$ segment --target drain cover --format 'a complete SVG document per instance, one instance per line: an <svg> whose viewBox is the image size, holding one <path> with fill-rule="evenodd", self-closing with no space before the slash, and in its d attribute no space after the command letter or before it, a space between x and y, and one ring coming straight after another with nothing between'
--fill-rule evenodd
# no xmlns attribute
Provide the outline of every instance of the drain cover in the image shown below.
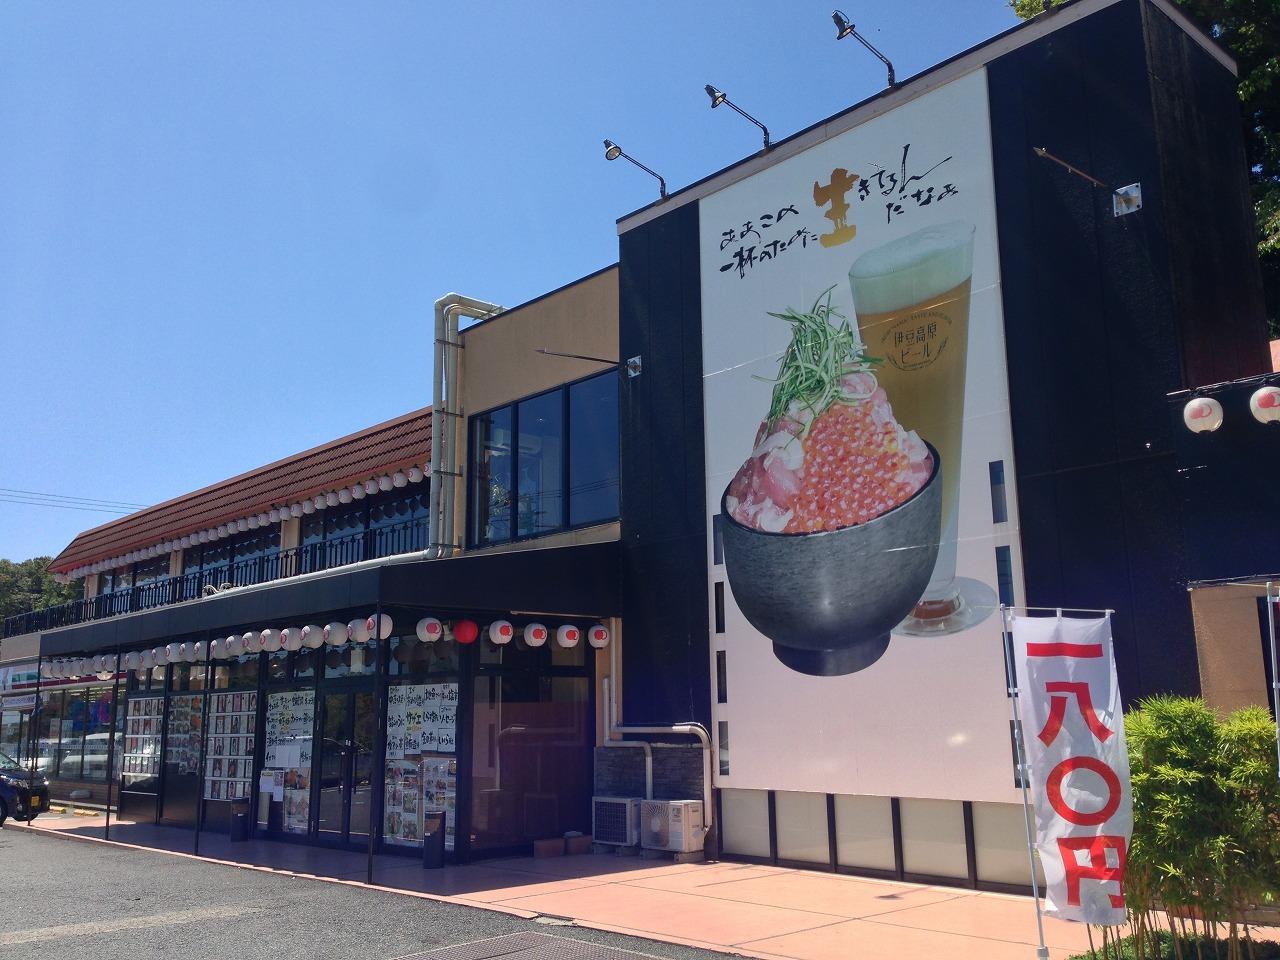
<svg viewBox="0 0 1280 960"><path fill-rule="evenodd" d="M505 960L634 960L648 957L644 954L541 933L517 933L454 946L440 948L412 955L401 960L494 960L499 957Z"/></svg>

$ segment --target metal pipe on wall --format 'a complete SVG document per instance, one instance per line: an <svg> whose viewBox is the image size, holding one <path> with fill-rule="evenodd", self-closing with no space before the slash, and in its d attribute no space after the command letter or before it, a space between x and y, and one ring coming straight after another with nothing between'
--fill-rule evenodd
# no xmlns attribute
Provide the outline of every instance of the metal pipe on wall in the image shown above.
<svg viewBox="0 0 1280 960"><path fill-rule="evenodd" d="M454 551L453 530L457 480L457 455L456 422L462 415L458 409L459 337L459 318L465 316L480 319L502 312L502 306L449 292L435 302L434 366L431 432L431 453L429 483L428 554L434 558L450 557Z"/></svg>

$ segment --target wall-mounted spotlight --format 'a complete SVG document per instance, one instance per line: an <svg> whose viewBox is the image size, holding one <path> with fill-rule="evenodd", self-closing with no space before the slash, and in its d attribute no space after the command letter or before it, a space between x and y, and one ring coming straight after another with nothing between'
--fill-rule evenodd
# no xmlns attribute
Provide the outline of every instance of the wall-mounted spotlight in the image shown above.
<svg viewBox="0 0 1280 960"><path fill-rule="evenodd" d="M858 32L855 27L841 11L835 10L832 14L833 21L837 28L837 40L841 40L849 36L854 37L858 41L884 64L887 70L888 80L888 86L892 89L896 84L895 70L891 62L875 47Z"/></svg>
<svg viewBox="0 0 1280 960"><path fill-rule="evenodd" d="M603 142L605 149L605 159L609 161L615 160L620 157L626 159L655 178L659 181L661 199L668 196L665 179L654 171L627 154L618 146L607 138Z"/></svg>
<svg viewBox="0 0 1280 960"><path fill-rule="evenodd" d="M763 134L763 146L766 151L771 147L768 129L765 125L733 103L724 93L708 83L704 88L711 101L712 110L722 104L726 105L752 123L759 127Z"/></svg>

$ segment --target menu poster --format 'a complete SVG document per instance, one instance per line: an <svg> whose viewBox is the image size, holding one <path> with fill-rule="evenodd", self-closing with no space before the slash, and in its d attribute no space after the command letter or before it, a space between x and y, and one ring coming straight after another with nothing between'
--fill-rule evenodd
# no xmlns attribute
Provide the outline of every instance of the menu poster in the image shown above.
<svg viewBox="0 0 1280 960"><path fill-rule="evenodd" d="M288 833L307 834L310 821L310 785L315 704L313 691L287 691L268 695L267 701L264 766L282 774L284 811L283 828Z"/></svg>
<svg viewBox="0 0 1280 960"><path fill-rule="evenodd" d="M219 692L211 695L209 719L210 730L206 760L205 798L217 800L241 800L250 798L254 756L257 707L257 692Z"/></svg>
<svg viewBox="0 0 1280 960"><path fill-rule="evenodd" d="M456 746L456 726L459 691L456 683L404 684L391 686L388 691L387 736L387 760L395 760L418 756L424 753L454 753Z"/></svg>
<svg viewBox="0 0 1280 960"><path fill-rule="evenodd" d="M130 699L127 706L123 763L123 774L127 785L146 778L155 776L159 773L162 726L163 697L143 697Z"/></svg>
<svg viewBox="0 0 1280 960"><path fill-rule="evenodd" d="M456 819L457 759L446 757L425 757L420 763L423 794L423 806L425 812L444 812L446 816L445 843L446 850L454 850Z"/></svg>
<svg viewBox="0 0 1280 960"><path fill-rule="evenodd" d="M176 767L179 775L199 775L203 694L184 695L173 695L170 700L168 718L168 737L166 747L166 763Z"/></svg>
<svg viewBox="0 0 1280 960"><path fill-rule="evenodd" d="M390 844L408 846L420 844L422 840L422 803L421 778L417 762L400 760L387 762L384 785L384 841Z"/></svg>

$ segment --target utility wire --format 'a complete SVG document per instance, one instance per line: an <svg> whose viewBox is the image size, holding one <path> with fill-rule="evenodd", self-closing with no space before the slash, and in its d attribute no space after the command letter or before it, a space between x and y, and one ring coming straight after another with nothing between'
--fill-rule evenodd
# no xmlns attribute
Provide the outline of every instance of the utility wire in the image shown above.
<svg viewBox="0 0 1280 960"><path fill-rule="evenodd" d="M82 497L39 492L8 488L0 488L0 494L11 495L21 495L49 499L63 500L73 502L99 504L122 507L139 508L150 506L145 504L107 499Z"/></svg>
<svg viewBox="0 0 1280 960"><path fill-rule="evenodd" d="M62 503L17 499L0 496L0 502L36 506L52 507L102 513L125 514L132 513L132 509L117 507L96 507Z"/></svg>

